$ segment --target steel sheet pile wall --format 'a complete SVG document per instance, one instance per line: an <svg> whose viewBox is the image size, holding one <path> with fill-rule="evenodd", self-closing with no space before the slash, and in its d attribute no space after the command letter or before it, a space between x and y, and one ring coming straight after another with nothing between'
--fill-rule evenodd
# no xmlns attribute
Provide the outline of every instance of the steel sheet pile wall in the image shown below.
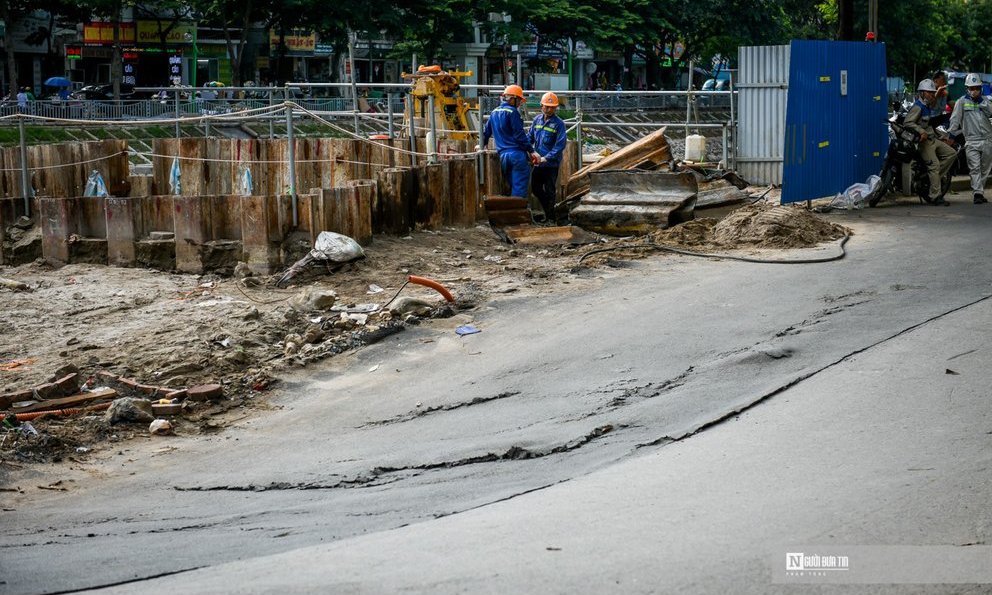
<svg viewBox="0 0 992 595"><path fill-rule="evenodd" d="M790 46L757 46L739 48L738 115L737 164L738 172L752 184L781 184L783 179L784 135L790 71Z"/></svg>
<svg viewBox="0 0 992 595"><path fill-rule="evenodd" d="M782 203L795 202L831 196L858 182L865 182L869 176L880 170L887 143L886 117L887 111L885 44L858 42L812 41L793 41L791 47L790 84L785 137L785 153Z"/></svg>
<svg viewBox="0 0 992 595"><path fill-rule="evenodd" d="M27 147L27 164L30 169L31 186L37 196L60 197L82 196L89 176L93 170L100 172L111 194L126 194L128 190L128 171L127 140L111 140L34 145ZM22 197L20 148L15 146L0 150L0 191L4 197Z"/></svg>

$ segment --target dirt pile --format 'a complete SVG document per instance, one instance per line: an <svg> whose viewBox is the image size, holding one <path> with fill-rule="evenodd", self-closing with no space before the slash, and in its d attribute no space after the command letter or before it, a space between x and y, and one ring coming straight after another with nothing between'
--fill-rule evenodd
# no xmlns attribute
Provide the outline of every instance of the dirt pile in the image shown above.
<svg viewBox="0 0 992 595"><path fill-rule="evenodd" d="M801 207L778 205L761 202L740 207L721 220L711 219L698 219L651 234L651 240L658 244L675 245L699 249L775 248L780 249L806 248L841 238L851 232L842 226L828 221Z"/></svg>
<svg viewBox="0 0 992 595"><path fill-rule="evenodd" d="M763 248L799 248L812 247L824 242L843 238L849 232L844 227L821 218L801 207L759 203L741 207L733 212L713 227L714 241L719 245L730 247L735 246L749 246Z"/></svg>

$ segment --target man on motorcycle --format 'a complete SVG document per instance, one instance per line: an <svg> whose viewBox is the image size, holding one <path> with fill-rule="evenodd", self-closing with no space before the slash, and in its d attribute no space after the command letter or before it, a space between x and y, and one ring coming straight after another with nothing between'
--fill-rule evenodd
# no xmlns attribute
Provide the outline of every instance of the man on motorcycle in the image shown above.
<svg viewBox="0 0 992 595"><path fill-rule="evenodd" d="M945 206L949 204L944 198L941 181L953 165L957 153L949 146L954 143L948 136L938 134L930 122L931 118L939 115L935 110L937 88L932 79L923 79L918 86L918 98L908 112L904 120L904 127L919 134L919 152L927 164L929 183L929 192L928 203Z"/></svg>
<svg viewBox="0 0 992 595"><path fill-rule="evenodd" d="M983 204L988 202L984 195L984 187L992 166L992 102L982 95L982 82L978 74L972 73L966 76L965 81L967 93L956 102L951 117L948 133L953 136L963 133L965 138L965 153L968 164L975 204Z"/></svg>

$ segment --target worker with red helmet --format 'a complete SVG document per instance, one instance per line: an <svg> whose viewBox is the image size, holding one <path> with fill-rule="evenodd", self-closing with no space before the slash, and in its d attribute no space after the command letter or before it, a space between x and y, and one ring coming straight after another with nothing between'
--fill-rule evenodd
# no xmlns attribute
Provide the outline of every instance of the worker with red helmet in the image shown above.
<svg viewBox="0 0 992 595"><path fill-rule="evenodd" d="M534 150L524 130L522 117L518 109L525 101L522 87L518 85L509 85L504 90L501 103L491 114L485 126L479 149L486 147L490 138L494 139L496 149L499 154L503 176L511 188L511 196L527 199L531 164L539 161L540 157Z"/></svg>
<svg viewBox="0 0 992 595"><path fill-rule="evenodd" d="M556 113L559 106L559 99L553 92L543 94L541 101L542 112L534 118L528 136L531 143L540 157L533 172L531 188L539 200L545 215L545 223L557 222L555 207L557 195L557 184L559 169L566 144L566 127L564 122Z"/></svg>

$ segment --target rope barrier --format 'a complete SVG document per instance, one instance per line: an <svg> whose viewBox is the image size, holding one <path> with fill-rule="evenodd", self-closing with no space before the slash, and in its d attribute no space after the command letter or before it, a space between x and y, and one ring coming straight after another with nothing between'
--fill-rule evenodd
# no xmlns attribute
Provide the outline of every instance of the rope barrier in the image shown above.
<svg viewBox="0 0 992 595"><path fill-rule="evenodd" d="M147 126L152 124L157 125L180 123L191 123L217 120L221 121L237 119L279 112L285 110L285 105L274 105L225 113L176 118L158 118L139 120L87 120L71 119L20 113L0 117L0 121L9 120L28 120L75 125L110 126L135 125Z"/></svg>
<svg viewBox="0 0 992 595"><path fill-rule="evenodd" d="M43 166L35 166L26 168L29 171L36 171L72 167L107 160L122 155L126 155L129 151L119 151L104 156L78 162ZM19 167L15 168L0 168L0 172L17 172L22 171L22 168Z"/></svg>
<svg viewBox="0 0 992 595"><path fill-rule="evenodd" d="M169 159L177 159L184 161L227 163L264 164L287 164L290 160L225 159L161 154L157 153L140 151L133 149L129 149L128 152L133 155ZM336 157L325 159L297 159L293 161L297 163L343 163L387 167L395 167L395 164L349 160ZM438 155L442 157L450 155L454 156L462 157L466 154L458 153L452 153L448 154L440 153Z"/></svg>

